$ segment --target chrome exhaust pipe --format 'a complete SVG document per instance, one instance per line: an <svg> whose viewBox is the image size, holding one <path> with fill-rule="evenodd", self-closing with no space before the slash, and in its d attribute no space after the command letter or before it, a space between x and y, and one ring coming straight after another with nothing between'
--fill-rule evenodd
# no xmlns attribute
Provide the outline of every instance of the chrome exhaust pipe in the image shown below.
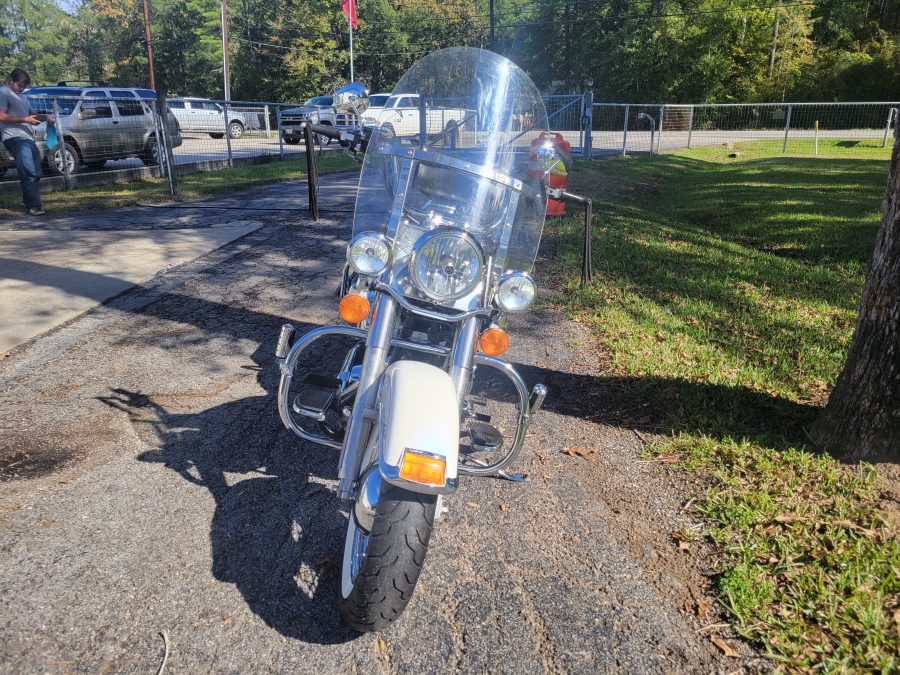
<svg viewBox="0 0 900 675"><path fill-rule="evenodd" d="M289 352L295 331L295 327L290 324L283 324L281 328L280 333L275 352L276 357L279 359L284 359Z"/></svg>
<svg viewBox="0 0 900 675"><path fill-rule="evenodd" d="M536 384L531 393L529 403L529 413L532 415L538 411L539 411L548 392L548 388L542 384Z"/></svg>

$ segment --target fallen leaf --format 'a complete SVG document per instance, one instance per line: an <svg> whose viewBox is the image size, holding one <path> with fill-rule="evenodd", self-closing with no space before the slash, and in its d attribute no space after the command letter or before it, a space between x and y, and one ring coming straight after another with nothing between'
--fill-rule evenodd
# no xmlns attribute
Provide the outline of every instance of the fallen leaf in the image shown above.
<svg viewBox="0 0 900 675"><path fill-rule="evenodd" d="M667 397L671 397L673 395L678 391L677 387L672 386L665 389L664 393Z"/></svg>
<svg viewBox="0 0 900 675"><path fill-rule="evenodd" d="M474 502L467 502L467 506L474 508L480 508L479 504L478 504Z"/></svg>
<svg viewBox="0 0 900 675"><path fill-rule="evenodd" d="M686 551L690 550L691 546L691 544L685 541L679 541L679 547L678 547L680 551Z"/></svg>
<svg viewBox="0 0 900 675"><path fill-rule="evenodd" d="M646 415L637 420L639 424L645 424L649 422L651 418L650 416Z"/></svg>
<svg viewBox="0 0 900 675"><path fill-rule="evenodd" d="M787 524L797 522L805 522L809 519L797 515L792 513L786 513L778 515L774 518L775 522Z"/></svg>
<svg viewBox="0 0 900 675"><path fill-rule="evenodd" d="M693 606L691 602L688 601L684 603L684 607L687 613L692 613L693 611Z"/></svg>
<svg viewBox="0 0 900 675"><path fill-rule="evenodd" d="M327 579L331 574L334 568L341 559L340 557L332 557L325 555L319 557L317 561L320 566L318 573L318 578L321 580Z"/></svg>
<svg viewBox="0 0 900 675"><path fill-rule="evenodd" d="M222 626L226 626L229 623L230 619L229 615L226 615L223 620L222 625Z"/></svg>
<svg viewBox="0 0 900 675"><path fill-rule="evenodd" d="M11 352L6 352L1 354L0 355L0 360L2 360L10 356L11 354Z"/></svg>
<svg viewBox="0 0 900 675"><path fill-rule="evenodd" d="M574 457L579 456L586 460L588 460L591 454L596 453L598 450L591 448L564 448L562 452L570 456Z"/></svg>
<svg viewBox="0 0 900 675"><path fill-rule="evenodd" d="M307 500L320 492L322 488L318 485L314 485L309 487L301 496L301 500Z"/></svg>
<svg viewBox="0 0 900 675"><path fill-rule="evenodd" d="M864 528L851 521L845 520L835 521L833 524L836 526L860 532L874 538L878 534L875 531Z"/></svg>
<svg viewBox="0 0 900 675"><path fill-rule="evenodd" d="M740 653L735 650L732 646L719 636L713 635L710 639L715 645L721 649L725 656L735 658L739 657Z"/></svg>
<svg viewBox="0 0 900 675"><path fill-rule="evenodd" d="M508 510L508 508L506 504L500 504L500 510L504 512Z"/></svg>
<svg viewBox="0 0 900 675"><path fill-rule="evenodd" d="M52 526L53 522L48 520L43 520L41 524L42 527L48 528Z"/></svg>
<svg viewBox="0 0 900 675"><path fill-rule="evenodd" d="M538 457L542 464L545 464L547 459L546 456L540 453L536 453Z"/></svg>
<svg viewBox="0 0 900 675"><path fill-rule="evenodd" d="M578 543L581 541L577 534L572 537L572 541L576 543Z"/></svg>
<svg viewBox="0 0 900 675"><path fill-rule="evenodd" d="M698 616L705 619L708 612L712 610L712 606L707 603L703 601L698 601L696 604L696 611Z"/></svg>
<svg viewBox="0 0 900 675"><path fill-rule="evenodd" d="M75 477L71 476L66 478L59 481L59 484L67 484L71 482Z"/></svg>
<svg viewBox="0 0 900 675"><path fill-rule="evenodd" d="M386 650L386 644L383 638L379 636L378 639L378 647L380 652L384 653Z"/></svg>

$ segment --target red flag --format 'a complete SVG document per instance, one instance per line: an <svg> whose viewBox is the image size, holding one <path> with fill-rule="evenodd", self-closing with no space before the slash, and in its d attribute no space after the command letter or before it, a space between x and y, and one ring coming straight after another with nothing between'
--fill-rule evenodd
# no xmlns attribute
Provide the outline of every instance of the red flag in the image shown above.
<svg viewBox="0 0 900 675"><path fill-rule="evenodd" d="M354 30L358 29L356 6L355 0L342 0L342 9L348 19Z"/></svg>

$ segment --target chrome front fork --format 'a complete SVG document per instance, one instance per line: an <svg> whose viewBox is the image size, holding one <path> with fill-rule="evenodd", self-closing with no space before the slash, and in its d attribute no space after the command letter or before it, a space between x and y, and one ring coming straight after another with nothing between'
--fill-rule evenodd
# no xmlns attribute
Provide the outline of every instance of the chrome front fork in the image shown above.
<svg viewBox="0 0 900 675"><path fill-rule="evenodd" d="M370 431L377 418L375 407L377 396L377 388L385 368L396 321L397 309L396 302L388 294L379 294L375 306L375 314L366 341L366 352L362 365L355 402L348 423L339 459L337 496L342 499L354 498L354 487L362 467L360 466Z"/></svg>

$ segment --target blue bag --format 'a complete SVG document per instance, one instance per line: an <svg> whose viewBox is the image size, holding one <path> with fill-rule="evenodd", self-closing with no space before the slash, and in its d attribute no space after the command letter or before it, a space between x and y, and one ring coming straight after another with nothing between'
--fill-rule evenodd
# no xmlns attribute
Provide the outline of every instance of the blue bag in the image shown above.
<svg viewBox="0 0 900 675"><path fill-rule="evenodd" d="M58 138L56 129L55 125L48 125L46 133L46 144L49 149L52 149L56 147L58 143Z"/></svg>

